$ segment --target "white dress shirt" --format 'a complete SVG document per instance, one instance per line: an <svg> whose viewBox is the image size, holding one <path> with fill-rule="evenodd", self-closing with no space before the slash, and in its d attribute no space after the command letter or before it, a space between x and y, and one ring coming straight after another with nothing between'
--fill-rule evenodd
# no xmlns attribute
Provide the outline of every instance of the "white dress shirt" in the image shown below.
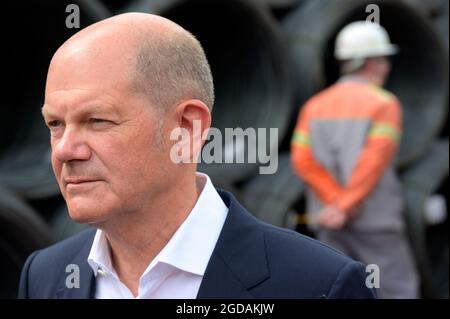
<svg viewBox="0 0 450 319"><path fill-rule="evenodd" d="M140 278L137 298L173 299L192 299L196 298L204 273L223 226L229 209L224 203L207 175L197 172L197 182L203 188L193 209L166 245L150 263ZM87 261L94 271L96 278L96 290L95 295L96 299L113 298L130 299L134 297L128 287L121 282L112 264L109 247L106 236L101 230L97 230Z"/></svg>

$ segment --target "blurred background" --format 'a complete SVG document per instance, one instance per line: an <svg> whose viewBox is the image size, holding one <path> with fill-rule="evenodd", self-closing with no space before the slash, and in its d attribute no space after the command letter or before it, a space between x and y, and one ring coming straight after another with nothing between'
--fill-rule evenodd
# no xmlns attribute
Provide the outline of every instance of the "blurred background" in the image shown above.
<svg viewBox="0 0 450 319"><path fill-rule="evenodd" d="M400 45L401 53L394 57L392 73L386 87L400 98L404 114L404 132L396 163L403 185L409 238L421 278L422 298L449 298L449 280L448 173L449 169L448 120L449 0L443 0L214 0L34 0L30 1L9 1L2 5L1 15L2 60L4 79L2 89L3 102L0 113L0 298L15 298L21 269L26 258L30 253L72 235L87 227L71 222L51 168L49 134L40 115L47 69L53 52L78 29L66 29L66 6L71 3L79 5L81 28L118 13L136 11L159 14L176 22L197 36L204 47L212 68L216 89L216 102L213 114L213 126L219 129L241 127L278 128L278 141L269 146L278 149L279 162L277 174L258 175L259 164L216 164L200 165L199 170L209 174L216 186L233 192L244 205L259 218L274 225L293 229L311 236L305 224L304 184L292 171L289 158L290 141L300 108L308 98L333 83L338 77L338 65L333 56L336 33L345 25L354 20L366 20L366 5L373 3L380 7L380 24L386 28L393 43Z"/></svg>

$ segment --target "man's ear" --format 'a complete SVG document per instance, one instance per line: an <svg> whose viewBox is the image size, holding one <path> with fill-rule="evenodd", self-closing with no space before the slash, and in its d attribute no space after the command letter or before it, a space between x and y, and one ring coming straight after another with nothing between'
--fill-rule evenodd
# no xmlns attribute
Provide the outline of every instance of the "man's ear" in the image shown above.
<svg viewBox="0 0 450 319"><path fill-rule="evenodd" d="M177 124L177 128L189 133L189 148L193 157L190 159L196 158L198 155L204 142L205 141L201 138L205 136L211 125L211 113L208 107L200 100L193 99L191 100L187 100L182 102L175 107L173 114Z"/></svg>

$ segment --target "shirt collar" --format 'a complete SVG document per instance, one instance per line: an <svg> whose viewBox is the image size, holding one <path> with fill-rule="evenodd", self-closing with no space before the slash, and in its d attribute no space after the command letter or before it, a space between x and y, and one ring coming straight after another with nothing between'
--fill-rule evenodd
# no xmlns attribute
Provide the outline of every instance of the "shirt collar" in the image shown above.
<svg viewBox="0 0 450 319"><path fill-rule="evenodd" d="M181 225L166 245L153 260L147 268L141 278L145 276L159 263L164 263L181 270L198 275L203 276L221 231L227 215L228 209L217 192L208 176L202 173L196 173L196 179L202 190L195 205L184 222ZM95 276L102 271L106 271L117 277L112 265L109 248L105 234L101 230L97 230L88 258L88 262L94 271Z"/></svg>

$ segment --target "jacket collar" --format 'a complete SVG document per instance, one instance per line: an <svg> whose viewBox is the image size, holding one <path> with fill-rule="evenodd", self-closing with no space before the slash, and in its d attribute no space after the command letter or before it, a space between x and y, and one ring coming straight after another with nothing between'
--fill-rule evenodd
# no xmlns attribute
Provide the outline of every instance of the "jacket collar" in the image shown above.
<svg viewBox="0 0 450 319"><path fill-rule="evenodd" d="M204 275L197 297L198 299L209 298L253 298L250 289L261 283L269 277L269 269L267 261L264 235L260 227L257 227L255 218L248 213L237 201L230 193L221 190L217 190L225 203L229 208L229 212L223 228Z"/></svg>

